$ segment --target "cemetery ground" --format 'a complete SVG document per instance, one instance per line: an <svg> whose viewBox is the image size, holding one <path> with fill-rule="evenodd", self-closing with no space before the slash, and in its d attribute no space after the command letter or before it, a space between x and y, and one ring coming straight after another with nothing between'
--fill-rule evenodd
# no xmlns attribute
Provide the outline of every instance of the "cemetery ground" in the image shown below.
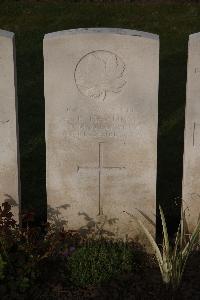
<svg viewBox="0 0 200 300"><path fill-rule="evenodd" d="M42 238L47 229L42 226L42 231L38 237L36 225L45 223L46 213L44 115L42 41L45 33L74 28L86 27L114 27L135 29L159 34L161 46L160 51L159 117L158 148L158 167L157 200L162 206L167 217L169 231L171 235L177 230L180 214L180 207L182 175L183 140L187 54L187 46L189 34L200 31L200 6L196 4L166 4L82 3L70 1L22 1L2 0L0 6L0 28L15 32L16 36L19 112L22 198L22 207L24 218L24 228L22 232L16 231L8 236L8 262L0 261L1 299L24 299L32 297L34 299L134 299L171 299L170 291L163 286L160 273L154 257L145 253L138 245L134 244L127 245L123 243L117 244L105 242L91 242L83 240L74 232L63 232L55 233L53 229L49 229L47 242ZM199 278L199 267L200 259L198 253L189 259L180 290L174 295L175 299L200 299ZM7 212L8 223L12 226L9 208ZM158 223L158 233L161 229L160 222ZM86 273L80 271L82 267ZM33 222L32 211L35 217Z"/></svg>
<svg viewBox="0 0 200 300"><path fill-rule="evenodd" d="M1 299L56 299L151 299L200 299L199 281L200 271L199 269L200 257L198 249L190 255L181 285L173 289L171 285L163 284L158 266L155 259L155 256L146 252L141 245L131 241L120 241L108 240L103 237L101 230L97 231L91 230L90 235L85 237L78 232L61 228L55 227L55 224L45 224L41 227L31 226L32 222L34 218L34 214L30 212L23 215L23 220L24 226L20 229L18 225L13 218L11 207L8 203L3 203L0 209L0 291Z"/></svg>

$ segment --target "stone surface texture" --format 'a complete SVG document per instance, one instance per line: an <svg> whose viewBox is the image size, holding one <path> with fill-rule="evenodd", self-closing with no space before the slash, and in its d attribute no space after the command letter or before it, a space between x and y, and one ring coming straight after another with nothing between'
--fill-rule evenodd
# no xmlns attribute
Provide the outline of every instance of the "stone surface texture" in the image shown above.
<svg viewBox="0 0 200 300"><path fill-rule="evenodd" d="M44 39L44 67L46 119L47 183L48 213L49 220L61 225L65 224L67 228L80 230L86 233L93 230L96 232L103 231L105 235L117 238L131 237L137 239L140 232L134 220L125 211L141 218L154 235L155 231L156 197L157 130L159 61L159 39L157 35L132 30L95 28L93 29L79 29L47 34Z"/></svg>
<svg viewBox="0 0 200 300"><path fill-rule="evenodd" d="M0 30L0 138L1 142L0 149L0 203L7 201L12 205L15 218L18 220L20 203L19 205L20 192L19 171L19 162L18 139L17 107L16 82L15 52L14 37L13 33L2 30Z"/></svg>
<svg viewBox="0 0 200 300"><path fill-rule="evenodd" d="M200 98L200 33L196 33L189 36L188 53L187 80L186 104L185 117L185 126L184 149L184 156L183 179L183 192L182 196L183 200L183 207L186 213L187 220L189 229L193 230L197 222L200 212Z"/></svg>

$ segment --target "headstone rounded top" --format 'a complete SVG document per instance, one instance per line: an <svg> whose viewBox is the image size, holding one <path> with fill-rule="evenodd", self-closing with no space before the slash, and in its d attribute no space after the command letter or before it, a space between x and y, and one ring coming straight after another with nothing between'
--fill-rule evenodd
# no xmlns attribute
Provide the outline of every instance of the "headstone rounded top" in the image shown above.
<svg viewBox="0 0 200 300"><path fill-rule="evenodd" d="M200 38L200 32L196 32L198 33L194 33L189 35L189 39L193 39Z"/></svg>
<svg viewBox="0 0 200 300"><path fill-rule="evenodd" d="M116 28L80 28L76 29L72 29L55 32L49 33L45 35L45 39L50 38L56 38L60 37L64 35L83 34L99 33L108 34L112 34L127 35L132 36L145 38L150 39L159 40L159 35L141 31L139 31L130 29Z"/></svg>
<svg viewBox="0 0 200 300"><path fill-rule="evenodd" d="M1 37L12 38L14 37L14 33L9 31L1 30L0 28L0 35Z"/></svg>

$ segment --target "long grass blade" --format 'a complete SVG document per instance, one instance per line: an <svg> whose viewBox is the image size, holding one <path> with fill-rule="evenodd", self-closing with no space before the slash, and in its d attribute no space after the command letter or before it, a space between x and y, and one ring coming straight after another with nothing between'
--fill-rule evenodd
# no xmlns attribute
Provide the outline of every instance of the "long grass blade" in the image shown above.
<svg viewBox="0 0 200 300"><path fill-rule="evenodd" d="M156 258L158 262L161 273L163 276L163 261L161 253L159 247L158 248L157 244L151 234L142 222L137 218L133 215L125 211L123 211L133 218L136 222L142 229L149 241L153 249L154 249Z"/></svg>
<svg viewBox="0 0 200 300"><path fill-rule="evenodd" d="M167 227L163 211L161 207L160 205L159 207L161 218L163 231L164 239L164 244L167 257L169 254L170 249L169 244L169 239L168 234Z"/></svg>
<svg viewBox="0 0 200 300"><path fill-rule="evenodd" d="M158 248L157 244L154 239L150 233L140 220L136 219L137 221L137 222L143 230L147 237L151 245L155 252L156 257L159 264L160 269L163 274L163 261L161 253L159 247Z"/></svg>

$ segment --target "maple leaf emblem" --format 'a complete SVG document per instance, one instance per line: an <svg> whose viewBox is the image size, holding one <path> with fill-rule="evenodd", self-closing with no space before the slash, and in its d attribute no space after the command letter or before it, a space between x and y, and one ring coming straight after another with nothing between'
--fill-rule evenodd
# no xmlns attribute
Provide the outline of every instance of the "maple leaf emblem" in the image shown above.
<svg viewBox="0 0 200 300"><path fill-rule="evenodd" d="M125 70L125 64L120 57L113 53L108 51L101 50L97 50L88 54L81 58L79 62L76 67L75 74L75 80L77 87L81 93L93 99L104 100L108 93L119 93L122 89L122 88L127 82L123 79Z"/></svg>

